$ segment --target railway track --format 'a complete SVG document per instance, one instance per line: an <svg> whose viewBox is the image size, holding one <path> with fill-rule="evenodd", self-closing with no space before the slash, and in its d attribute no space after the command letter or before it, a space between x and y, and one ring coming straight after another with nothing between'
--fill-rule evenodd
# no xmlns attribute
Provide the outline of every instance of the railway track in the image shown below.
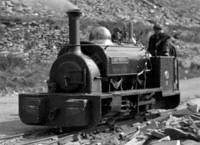
<svg viewBox="0 0 200 145"><path fill-rule="evenodd" d="M74 132L70 132L57 134L48 135L50 134L46 132L42 132L28 133L21 133L13 135L9 135L2 137L0 137L0 145L48 145L59 145L64 142L71 141L72 141L73 136L78 133L80 133L77 131L72 131Z"/></svg>
<svg viewBox="0 0 200 145"><path fill-rule="evenodd" d="M130 120L125 120L112 123L104 124L102 124L94 128L90 129L69 130L64 130L61 132L60 130L56 129L50 129L39 131L40 130L33 132L22 133L0 137L0 145L61 145L69 143L71 143L74 141L78 141L81 143L82 138L88 138L89 140L88 136L100 134L103 132L108 132L112 133L115 132L116 134L116 131L114 131L116 126L121 126L129 124L133 124L135 121L136 120L132 120L128 119ZM129 135L135 133L136 130L126 133Z"/></svg>

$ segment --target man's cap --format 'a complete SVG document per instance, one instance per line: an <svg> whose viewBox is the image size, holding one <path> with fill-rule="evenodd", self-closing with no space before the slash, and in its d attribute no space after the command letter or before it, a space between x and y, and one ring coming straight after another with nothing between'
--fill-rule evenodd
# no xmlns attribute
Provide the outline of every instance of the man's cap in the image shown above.
<svg viewBox="0 0 200 145"><path fill-rule="evenodd" d="M159 24L155 24L153 27L154 30L162 30L162 28Z"/></svg>

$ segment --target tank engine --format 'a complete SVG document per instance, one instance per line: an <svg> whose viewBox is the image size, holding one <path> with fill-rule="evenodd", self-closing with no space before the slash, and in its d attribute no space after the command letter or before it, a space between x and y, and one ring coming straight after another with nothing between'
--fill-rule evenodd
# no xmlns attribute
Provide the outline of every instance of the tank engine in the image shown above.
<svg viewBox="0 0 200 145"><path fill-rule="evenodd" d="M20 118L25 124L34 125L41 125L59 127L91 127L114 116L129 116L134 117L135 114L139 112L154 108L172 108L177 106L180 102L180 98L177 61L175 57L148 57L145 51L139 47L131 45L119 45L111 43L111 36L108 30L102 27L99 27L91 33L90 42L80 42L79 33L79 18L81 14L79 9L68 11L69 21L69 32L70 38L68 47L62 49L58 57L53 64L49 74L48 89L48 93L26 94L19 94L19 114Z"/></svg>

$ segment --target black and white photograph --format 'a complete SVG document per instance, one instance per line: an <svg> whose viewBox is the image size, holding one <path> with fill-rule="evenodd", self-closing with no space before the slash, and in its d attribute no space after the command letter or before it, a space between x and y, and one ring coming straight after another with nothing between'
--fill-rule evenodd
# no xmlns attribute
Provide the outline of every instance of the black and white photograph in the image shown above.
<svg viewBox="0 0 200 145"><path fill-rule="evenodd" d="M0 0L0 145L200 145L200 0Z"/></svg>

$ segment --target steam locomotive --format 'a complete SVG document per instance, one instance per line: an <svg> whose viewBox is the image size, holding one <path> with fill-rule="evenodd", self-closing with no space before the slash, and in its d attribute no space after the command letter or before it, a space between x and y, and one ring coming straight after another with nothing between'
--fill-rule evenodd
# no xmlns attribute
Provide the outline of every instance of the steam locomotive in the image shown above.
<svg viewBox="0 0 200 145"><path fill-rule="evenodd" d="M79 25L81 13L79 9L77 9L68 11L69 21L69 45L62 49L52 66L49 74L48 87L48 93L26 94L19 94L19 114L20 118L25 124L34 125L40 125L58 127L92 127L114 116L127 116L134 117L137 113L147 111L148 109L159 108L175 108L180 102L179 82L178 71L178 65L176 57L170 56L160 56L152 57L148 56L144 50L137 46L123 44L119 45L111 42L111 37L108 31L103 28L99 28L91 33L91 41L85 42L80 42Z"/></svg>

